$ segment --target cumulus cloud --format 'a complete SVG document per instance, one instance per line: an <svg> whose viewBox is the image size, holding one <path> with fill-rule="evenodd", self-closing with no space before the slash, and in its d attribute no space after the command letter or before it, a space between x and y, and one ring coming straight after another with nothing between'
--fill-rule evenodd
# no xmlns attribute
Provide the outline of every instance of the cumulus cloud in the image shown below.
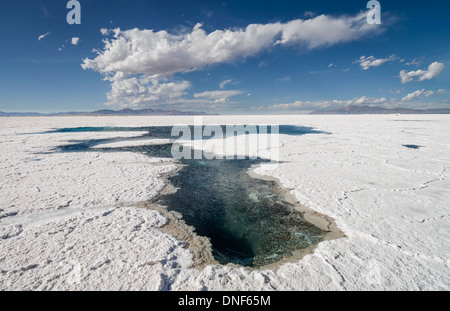
<svg viewBox="0 0 450 311"><path fill-rule="evenodd" d="M298 112L316 110L338 109L350 106L366 106L392 108L403 107L406 105L410 108L414 107L419 108L429 108L430 103L409 103L414 99L422 97L428 97L439 94L444 94L447 90L441 89L436 91L421 89L423 90L418 90L409 94L400 100L395 98L373 97L362 96L347 100L327 100L305 101L296 101L291 103L287 103L268 106L253 107L252 110L263 111L285 111Z"/></svg>
<svg viewBox="0 0 450 311"><path fill-rule="evenodd" d="M150 93L155 90L155 84L159 87L165 86L168 82L154 82L158 80L171 79L176 73L184 73L200 70L206 67L224 63L229 63L239 60L244 60L265 50L279 46L294 46L309 50L326 47L365 38L371 34L377 34L383 31L382 27L366 24L366 14L363 12L355 16L343 16L337 17L322 15L306 20L299 19L285 23L251 24L244 28L238 28L219 30L208 33L202 29L202 24L198 24L191 30L178 33L170 33L163 30L159 31L135 29L127 30L116 29L110 30L104 29L100 30L103 35L112 37L104 39L104 49L97 51L97 56L91 59L87 58L83 60L82 68L96 71L104 75L112 84L112 91L107 95L112 103L126 105L140 103L142 106L149 97L148 105L155 102L150 95L158 97L159 93ZM226 102L229 97L213 98L214 102ZM167 87L174 87L180 83L171 82ZM133 88L128 92L123 88L127 86ZM137 99L131 100L132 94L136 94ZM148 86L143 82L150 81ZM226 83L220 87L225 88Z"/></svg>
<svg viewBox="0 0 450 311"><path fill-rule="evenodd" d="M440 89L436 91L430 90L427 91L424 89L420 90L418 90L409 94L402 99L402 101L409 101L413 99L418 98L422 96L425 97L429 97L435 95L440 95L445 94L445 90L444 89Z"/></svg>
<svg viewBox="0 0 450 311"><path fill-rule="evenodd" d="M179 99L187 94L187 91L191 86L190 82L185 81L161 83L158 79L153 79L149 77L134 77L127 79L118 79L112 82L112 87L111 91L107 93L108 105L120 108L142 108L147 106L165 104L176 103Z"/></svg>
<svg viewBox="0 0 450 311"><path fill-rule="evenodd" d="M323 100L325 101L296 101L292 103L272 105L267 107L266 106L254 107L251 109L256 110L262 110L285 111L304 111L320 109L327 109L331 107L332 107L334 101L327 101Z"/></svg>
<svg viewBox="0 0 450 311"><path fill-rule="evenodd" d="M302 46L310 50L312 49L334 45L340 43L353 41L361 38L371 33L379 31L383 29L374 27L366 22L366 13L363 12L353 17L333 17L325 15L321 15L307 20L298 19L281 25L282 38L275 43L278 44L292 44Z"/></svg>
<svg viewBox="0 0 450 311"><path fill-rule="evenodd" d="M73 37L71 40L71 44L73 45L77 45L79 42L80 38L76 37Z"/></svg>
<svg viewBox="0 0 450 311"><path fill-rule="evenodd" d="M330 100L308 101L296 101L292 103L284 104L279 104L266 107L254 107L253 110L261 110L284 111L307 111L321 109L328 109L332 108L335 109L342 108L348 106L365 106L384 105L391 104L395 102L395 100L384 98L374 98L364 96L348 100Z"/></svg>
<svg viewBox="0 0 450 311"><path fill-rule="evenodd" d="M195 98L201 98L210 100L214 103L216 104L221 103L227 103L229 99L230 98L239 95L243 93L242 91L234 90L229 90L225 91L221 90L222 91L207 91L200 93L193 94Z"/></svg>
<svg viewBox="0 0 450 311"><path fill-rule="evenodd" d="M371 33L379 32L380 28L366 24L364 13L353 17L333 17L325 15L321 15L309 20L296 20L286 23L252 24L243 29L237 29L217 30L208 34L202 29L202 25L198 24L189 32L181 34L171 34L166 31L159 31L134 29L123 31L119 29L112 30L114 34L112 40L105 40L105 48L93 59L85 59L82 65L84 69L90 69L105 73L123 72L129 74L139 74L143 73L159 77L166 77L181 72L188 72L200 69L210 65L230 62L252 56L275 45L296 45L311 49L357 40Z"/></svg>
<svg viewBox="0 0 450 311"><path fill-rule="evenodd" d="M426 89L421 89L423 90L418 90L414 92L410 93L403 98L402 97L402 101L409 101L415 98L419 97L424 94L425 90ZM428 96L430 96L429 94Z"/></svg>
<svg viewBox="0 0 450 311"><path fill-rule="evenodd" d="M39 41L43 39L49 35L51 33L49 32L48 32L44 34L39 36L38 38L38 42Z"/></svg>
<svg viewBox="0 0 450 311"><path fill-rule="evenodd" d="M437 62L432 62L434 63L430 64L427 70L408 71L404 70L401 71L399 76L403 84L413 81L415 77L418 77L417 81L431 80L439 76L445 68L445 64Z"/></svg>
<svg viewBox="0 0 450 311"><path fill-rule="evenodd" d="M361 56L359 60L358 60L353 63L359 63L361 67L363 70L367 70L371 68L372 67L378 67L387 62L394 61L398 59L398 57L394 54L387 58L383 58L377 59L373 56L365 57L367 56Z"/></svg>

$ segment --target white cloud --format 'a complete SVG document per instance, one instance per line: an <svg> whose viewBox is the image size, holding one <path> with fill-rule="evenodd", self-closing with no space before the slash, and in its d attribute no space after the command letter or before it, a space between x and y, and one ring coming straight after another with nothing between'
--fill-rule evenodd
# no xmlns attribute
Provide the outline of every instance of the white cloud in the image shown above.
<svg viewBox="0 0 450 311"><path fill-rule="evenodd" d="M394 61L398 59L398 57L394 54L387 58L376 59L374 56L365 57L367 56L361 56L359 60L358 60L353 63L359 63L361 67L363 70L367 70L371 68L372 67L378 67L385 63L390 61Z"/></svg>
<svg viewBox="0 0 450 311"><path fill-rule="evenodd" d="M230 98L239 95L243 93L242 91L234 90L229 90L225 91L221 90L222 91L207 91L200 93L193 94L195 98L201 98L211 100L213 104L214 103L218 104L219 103L227 103L229 99Z"/></svg>
<svg viewBox="0 0 450 311"><path fill-rule="evenodd" d="M73 37L71 40L71 44L73 45L77 45L79 42L80 38L76 37Z"/></svg>
<svg viewBox="0 0 450 311"><path fill-rule="evenodd" d="M419 66L422 64L416 59L414 59L410 62L405 63L405 65L409 66L413 66L413 65L418 67Z"/></svg>
<svg viewBox="0 0 450 311"><path fill-rule="evenodd" d="M436 107L436 103L430 102L415 102L410 100L421 97L427 97L438 94L439 91L433 91L419 90L407 95L407 96L402 99L392 98L386 98L382 97L378 98L362 96L347 100L327 100L305 101L297 101L290 103L267 106L253 107L252 110L259 111L267 111L272 112L276 111L280 113L292 113L299 112L297 113L316 110L330 110L339 109L351 106L361 106L378 107L394 109L396 108L425 109ZM445 100L441 100L440 103L445 103Z"/></svg>
<svg viewBox="0 0 450 311"><path fill-rule="evenodd" d="M431 91L426 91L422 94L426 97L429 97L435 95L436 93L436 92L429 90Z"/></svg>
<svg viewBox="0 0 450 311"><path fill-rule="evenodd" d="M427 97L433 96L438 94L440 95L445 94L445 90L444 89L440 89L436 91L430 90L426 91L425 89L421 89L423 90L418 90L409 94L402 99L402 101L409 101L415 98L417 98L422 96Z"/></svg>
<svg viewBox="0 0 450 311"><path fill-rule="evenodd" d="M403 98L402 97L402 101L409 101L415 98L419 97L424 94L425 90L426 89L421 89L423 90L418 90L414 92L410 93Z"/></svg>
<svg viewBox="0 0 450 311"><path fill-rule="evenodd" d="M188 72L201 69L206 66L230 62L252 56L275 45L297 45L309 50L316 48L329 46L344 42L354 41L373 33L377 33L382 29L366 23L366 15L361 13L353 17L334 17L323 15L307 20L298 19L287 23L255 24L248 25L245 29L237 29L217 30L208 34L202 29L202 25L198 24L189 32L178 34L171 34L166 31L159 31L134 29L123 31L119 29L112 30L114 34L111 40L105 40L105 48L93 59L85 59L82 65L84 69L91 69L106 74L121 72L129 74L147 74L157 77L167 77L177 73Z"/></svg>
<svg viewBox="0 0 450 311"><path fill-rule="evenodd" d="M49 32L48 32L44 34L39 36L38 38L38 42L39 41L43 39L49 35L51 33Z"/></svg>
<svg viewBox="0 0 450 311"><path fill-rule="evenodd" d="M231 83L234 81L230 80L225 80L221 82L219 86L221 88L219 89L224 89L226 85Z"/></svg>
<svg viewBox="0 0 450 311"><path fill-rule="evenodd" d="M252 109L257 110L264 110L269 109L267 110L284 111L304 111L320 109L326 109L331 107L333 103L333 101L294 101L296 102L285 104L281 104L273 105L266 107L263 106L259 107L255 107Z"/></svg>
<svg viewBox="0 0 450 311"><path fill-rule="evenodd" d="M281 24L282 28L282 34L281 39L276 42L276 44L294 44L303 46L309 49L334 45L340 43L353 41L361 38L372 32L376 32L380 30L373 27L366 22L366 13L363 12L353 17L346 16L337 18L325 15L322 15L306 20L299 19L291 21L285 24Z"/></svg>
<svg viewBox="0 0 450 311"><path fill-rule="evenodd" d="M413 81L415 77L418 77L418 81L430 80L435 78L439 76L445 68L445 64L437 62L432 62L434 63L430 64L427 70L420 70L407 72L406 70L402 70L399 75L401 80L403 84Z"/></svg>
<svg viewBox="0 0 450 311"><path fill-rule="evenodd" d="M152 79L148 77L133 77L128 79L119 79L112 82L112 87L111 91L107 93L107 97L108 101L107 105L119 108L140 108L149 106L169 104L177 103L181 98L187 94L186 92L192 85L187 81L162 83L156 79Z"/></svg>
<svg viewBox="0 0 450 311"><path fill-rule="evenodd" d="M128 30L115 29L111 30L101 29L102 35L112 35L104 40L104 48L92 59L87 58L83 60L82 69L89 69L102 73L112 84L112 89L107 96L111 104L131 106L156 103L158 96L168 102L164 92L158 92L159 88L167 89L180 87L177 94L184 93L187 87L186 83L168 82L172 75L200 70L206 67L245 59L278 45L295 46L308 50L325 47L361 39L382 32L384 28L366 24L366 14L363 12L354 16L344 16L336 17L322 15L306 20L299 19L284 23L252 24L244 28L217 30L207 34L200 23L191 30L178 33L170 33L164 30L160 31L134 29ZM216 103L228 101L228 92L217 98L209 98L206 93L196 94L198 100L210 100ZM220 87L225 88L227 82Z"/></svg>
<svg viewBox="0 0 450 311"><path fill-rule="evenodd" d="M335 109L342 108L348 106L365 106L382 105L386 105L395 102L396 100L384 98L372 98L364 96L363 97L346 100L336 100L302 101L296 101L292 103L284 104L279 104L266 107L254 107L253 110L262 110L289 111L307 111L321 109L327 109L331 108Z"/></svg>

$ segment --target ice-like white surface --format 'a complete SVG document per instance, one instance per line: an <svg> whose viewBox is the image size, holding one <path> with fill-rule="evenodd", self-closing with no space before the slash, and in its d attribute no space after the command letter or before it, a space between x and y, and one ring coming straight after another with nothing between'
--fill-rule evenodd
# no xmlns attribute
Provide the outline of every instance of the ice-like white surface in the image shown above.
<svg viewBox="0 0 450 311"><path fill-rule="evenodd" d="M107 206L120 203L141 201L153 197L164 187L164 183L157 177L162 173L166 173L176 168L174 165L160 166L153 165L160 159L152 159L144 155L133 153L66 153L52 152L57 146L73 144L79 141L92 139L104 139L120 137L136 137L143 133L138 132L94 133L69 133L31 134L40 130L26 127L19 132L29 134L21 134L9 135L2 130L0 141L2 147L0 155L1 181L1 198L0 219L6 218L10 215L18 215L50 210L55 210L71 207L90 207ZM12 120L18 123L18 118Z"/></svg>
<svg viewBox="0 0 450 311"><path fill-rule="evenodd" d="M69 288L73 290L165 290L179 268L187 268L192 264L190 252L182 248L183 244L174 238L155 229L165 224L165 220L158 212L132 208L94 210L77 214L63 220L53 221L37 226L26 227L18 225L11 227L2 227L0 233L2 237L2 249L0 285L2 289L17 290L63 290ZM7 259L13 254L14 260Z"/></svg>
<svg viewBox="0 0 450 311"><path fill-rule="evenodd" d="M211 266L201 270L191 269L192 255L178 240L156 229L166 222L158 212L136 208L129 204L153 198L165 186L159 174L175 169L172 163L132 153L53 153L54 147L78 140L141 136L138 132L93 133L21 134L40 132L53 128L91 126L138 126L193 124L193 117L17 118L0 118L0 290L19 289L60 289L247 290L450 290L450 182L449 178L450 160L450 116L394 116L281 116L203 117L204 123L221 124L250 123L271 124L276 123L309 126L332 133L297 136L281 136L281 162L276 168L267 164L257 169L257 173L275 176L294 193L300 202L312 209L332 217L347 238L320 243L315 252L296 263L285 264L277 270L253 271L242 268ZM405 148L408 143L424 147L417 150Z"/></svg>
<svg viewBox="0 0 450 311"><path fill-rule="evenodd" d="M93 149L108 148L117 148L132 147L143 146L152 145L167 144L171 143L171 140L167 139L138 139L140 140L125 141L117 142L113 142L109 143L99 144L93 147Z"/></svg>

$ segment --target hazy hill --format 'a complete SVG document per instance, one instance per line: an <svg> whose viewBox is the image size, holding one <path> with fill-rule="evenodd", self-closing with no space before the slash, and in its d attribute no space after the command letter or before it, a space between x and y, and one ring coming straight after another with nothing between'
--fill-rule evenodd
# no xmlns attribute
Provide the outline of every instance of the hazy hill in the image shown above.
<svg viewBox="0 0 450 311"><path fill-rule="evenodd" d="M19 116L186 116L211 115L204 112L186 112L174 110L168 110L170 111L155 109L140 109L142 110L125 109L117 111L104 109L92 112L69 112L47 113L23 112L24 113L12 112L0 112L0 116L12 116L10 117Z"/></svg>
<svg viewBox="0 0 450 311"><path fill-rule="evenodd" d="M379 107L359 106L349 106L334 110L321 110L315 111L310 113L310 115L335 115L356 114L354 115L361 114L450 114L450 109L429 109L425 110L415 109L409 109L401 108L391 109Z"/></svg>

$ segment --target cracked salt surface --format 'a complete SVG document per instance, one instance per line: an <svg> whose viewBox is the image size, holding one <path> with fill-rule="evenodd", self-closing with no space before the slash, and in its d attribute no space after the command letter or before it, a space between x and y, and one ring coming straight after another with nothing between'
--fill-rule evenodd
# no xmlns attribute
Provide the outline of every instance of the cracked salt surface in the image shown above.
<svg viewBox="0 0 450 311"><path fill-rule="evenodd" d="M304 205L320 213L333 217L347 238L320 243L313 253L296 262L287 263L278 268L261 271L211 265L201 270L191 269L193 258L183 243L158 229L166 220L158 212L135 208L132 203L152 199L165 185L160 174L170 172L172 164L133 153L74 153L59 155L48 152L57 146L79 140L92 139L91 133L57 133L50 135L24 135L20 134L49 131L53 128L95 126L165 126L194 123L191 117L84 118L0 118L0 215L7 216L0 219L0 290L36 289L223 290L448 290L450 286L450 235L449 216L450 183L448 175L450 164L450 139L441 133L449 132L450 116L316 116L204 117L204 123L274 123L274 117L282 124L297 124L319 128L334 135L281 136L283 162L273 171L268 164L255 169L258 174L274 176ZM136 133L96 133L95 138L135 137ZM402 146L406 140L426 147L413 152ZM406 127L414 127L414 120L440 122L420 122L420 133ZM409 118L412 122L390 122ZM143 179L151 182L143 185Z"/></svg>

